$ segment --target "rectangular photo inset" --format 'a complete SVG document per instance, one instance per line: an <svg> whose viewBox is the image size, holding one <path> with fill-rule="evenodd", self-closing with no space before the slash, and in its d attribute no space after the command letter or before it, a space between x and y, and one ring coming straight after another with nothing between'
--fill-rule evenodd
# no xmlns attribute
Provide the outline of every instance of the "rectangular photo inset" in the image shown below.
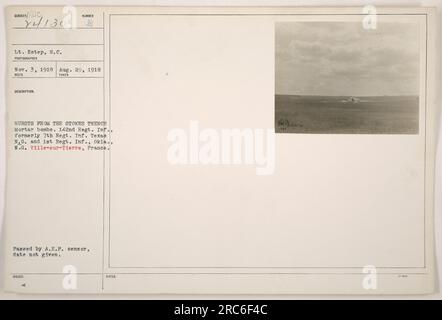
<svg viewBox="0 0 442 320"><path fill-rule="evenodd" d="M419 134L419 52L419 25L412 23L378 23L375 29L366 29L361 22L275 22L275 133L349 134Z"/></svg>

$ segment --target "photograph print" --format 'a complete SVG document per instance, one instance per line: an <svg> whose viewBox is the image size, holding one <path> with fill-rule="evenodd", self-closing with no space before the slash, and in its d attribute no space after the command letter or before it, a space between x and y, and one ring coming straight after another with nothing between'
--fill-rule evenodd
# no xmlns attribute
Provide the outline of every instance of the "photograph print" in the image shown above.
<svg viewBox="0 0 442 320"><path fill-rule="evenodd" d="M378 23L376 29L364 29L361 22L276 22L275 28L275 133L348 134L419 134L419 72L420 56L418 25L413 23Z"/></svg>

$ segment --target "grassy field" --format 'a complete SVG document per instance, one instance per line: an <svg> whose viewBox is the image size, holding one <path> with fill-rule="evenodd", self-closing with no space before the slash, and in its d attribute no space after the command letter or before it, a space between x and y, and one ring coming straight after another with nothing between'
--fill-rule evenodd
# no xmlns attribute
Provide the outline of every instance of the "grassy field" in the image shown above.
<svg viewBox="0 0 442 320"><path fill-rule="evenodd" d="M417 96L389 96L367 97L321 96L275 95L275 132L280 133L329 133L364 134L419 134L419 100Z"/></svg>

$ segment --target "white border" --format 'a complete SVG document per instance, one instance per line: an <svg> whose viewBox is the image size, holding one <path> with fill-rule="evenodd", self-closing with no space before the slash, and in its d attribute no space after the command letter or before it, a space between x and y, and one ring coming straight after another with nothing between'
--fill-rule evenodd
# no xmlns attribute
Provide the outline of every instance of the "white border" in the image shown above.
<svg viewBox="0 0 442 320"><path fill-rule="evenodd" d="M365 296L297 295L230 295L226 296L208 295L110 295L20 295L3 293L3 276L0 277L0 299L28 299L32 298L47 299L168 299L257 299L341 299L345 298L358 299L442 299L441 286L442 262L442 194L441 190L442 184L442 159L439 151L436 159L435 196L435 224L436 248L437 276L438 282L437 293L425 296L396 296L392 295L386 296ZM96 0L92 2L85 0L69 1L55 0L49 1L29 0L25 1L17 0L2 0L2 7L10 5L82 5L113 6L117 5L162 6L363 6L368 4L382 6L420 6L437 7L437 52L441 52L442 38L441 28L442 8L442 2L438 0L374 0L370 1L354 0L329 1L325 0L296 0L276 1L256 0L222 1L218 0L208 1L199 0L189 1L141 1L128 1ZM0 74L0 131L0 194L4 194L5 166L5 97L6 61L4 9L0 17ZM436 67L438 77L437 82L437 93L442 92L441 65L438 60ZM0 227L2 227L4 200L4 196L0 196ZM0 274L3 275L3 265L2 252L0 252ZM441 139L438 139L438 150L440 151L442 147ZM440 93L436 100L440 106L441 98ZM440 125L439 132L440 137L442 130ZM0 245L0 249L4 246Z"/></svg>

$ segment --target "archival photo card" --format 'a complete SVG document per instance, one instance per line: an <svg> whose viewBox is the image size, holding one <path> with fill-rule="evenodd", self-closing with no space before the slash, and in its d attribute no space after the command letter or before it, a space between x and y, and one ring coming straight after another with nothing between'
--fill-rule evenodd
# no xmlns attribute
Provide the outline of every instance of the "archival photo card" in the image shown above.
<svg viewBox="0 0 442 320"><path fill-rule="evenodd" d="M268 7L171 7L15 6L6 8L7 111L6 152L7 171L4 230L4 284L10 294L166 294L233 295L354 294L369 295L434 293L436 286L434 227L436 136L439 107L436 103L436 10L432 8L338 7L334 8Z"/></svg>

